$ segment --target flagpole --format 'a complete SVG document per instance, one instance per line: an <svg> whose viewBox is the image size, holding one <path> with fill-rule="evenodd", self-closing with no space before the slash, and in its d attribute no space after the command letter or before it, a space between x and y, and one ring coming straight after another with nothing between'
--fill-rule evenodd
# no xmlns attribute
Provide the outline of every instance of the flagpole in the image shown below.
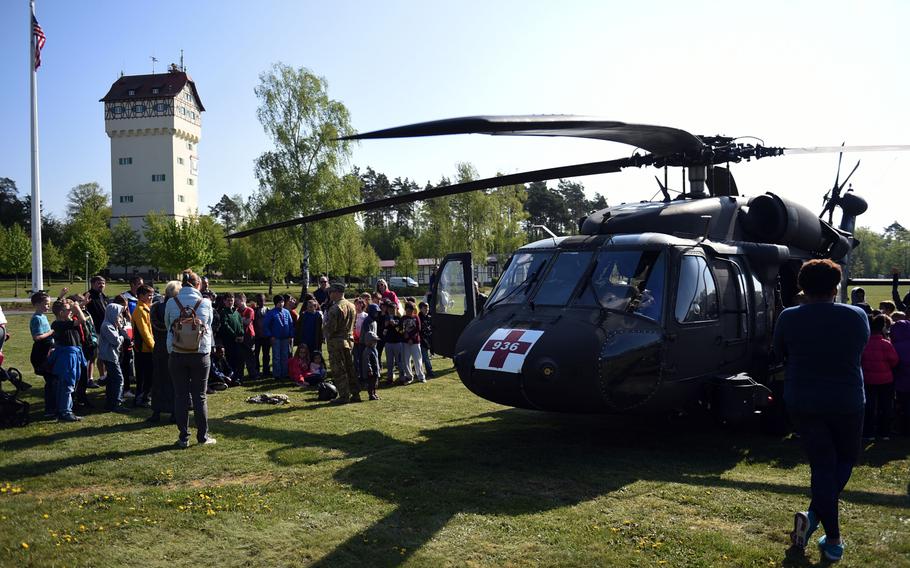
<svg viewBox="0 0 910 568"><path fill-rule="evenodd" d="M41 208L39 174L38 132L37 103L36 48L37 40L34 29L34 13L35 7L34 0L30 0L29 28L28 33L30 40L30 72L31 116L31 228L32 254L32 292L43 290L43 274L41 224Z"/></svg>

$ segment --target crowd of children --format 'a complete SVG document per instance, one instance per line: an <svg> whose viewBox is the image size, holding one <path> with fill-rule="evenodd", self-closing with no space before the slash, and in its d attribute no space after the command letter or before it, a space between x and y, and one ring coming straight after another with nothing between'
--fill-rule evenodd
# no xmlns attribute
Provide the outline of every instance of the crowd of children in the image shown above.
<svg viewBox="0 0 910 568"><path fill-rule="evenodd" d="M29 325L33 343L30 357L35 373L45 379L45 416L65 421L81 421L76 409L89 409L88 388L105 387L104 408L113 412L131 412L126 402L132 398L132 407L152 408L148 422L160 422L162 413L174 420L174 399L165 344L168 331L164 323L164 304L180 290L181 282L168 282L162 296L136 276L130 282L130 290L110 298L105 294L106 280L96 275L88 292L69 296L65 287L54 301L43 291L31 297L34 312ZM248 303L245 293L214 293L203 279L201 293L216 305L212 325L213 343L208 388L209 394L259 378L288 379L305 388L313 388L326 379L326 361L322 353L324 313L330 305L327 278L320 278L320 287L301 301L304 309L298 312L298 300L289 295L274 295L270 308L263 293ZM390 385L425 381L433 376L430 346L432 327L428 304L408 296L402 303L381 279L374 293L365 292L355 298L354 357L356 372L372 400L379 400L377 391L382 375L380 363L383 352L386 359L385 381ZM99 380L92 378L97 368Z"/></svg>
<svg viewBox="0 0 910 568"><path fill-rule="evenodd" d="M871 335L862 357L862 364L866 404L863 436L866 441L877 439L885 441L889 440L895 424L895 409L897 428L901 435L910 437L910 322L905 311L910 303L910 294L902 301L899 296L895 282L894 291L895 301L881 301L877 310L865 303L865 292L860 288L854 289L851 298L852 302L866 311L868 315Z"/></svg>

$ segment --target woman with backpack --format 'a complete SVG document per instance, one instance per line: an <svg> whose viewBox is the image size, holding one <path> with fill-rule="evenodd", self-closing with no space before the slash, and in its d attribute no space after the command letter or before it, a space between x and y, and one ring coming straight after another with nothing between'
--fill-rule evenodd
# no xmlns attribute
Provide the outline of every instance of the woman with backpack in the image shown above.
<svg viewBox="0 0 910 568"><path fill-rule="evenodd" d="M168 329L167 344L169 355L169 368L174 388L174 409L179 435L176 445L181 449L189 446L189 421L187 400L191 398L193 407L198 443L208 445L217 443L215 438L208 436L206 392L211 363L213 310L211 301L203 297L200 291L201 280L197 273L186 269L182 274L181 281L182 288L176 296L168 300L165 309L165 324Z"/></svg>

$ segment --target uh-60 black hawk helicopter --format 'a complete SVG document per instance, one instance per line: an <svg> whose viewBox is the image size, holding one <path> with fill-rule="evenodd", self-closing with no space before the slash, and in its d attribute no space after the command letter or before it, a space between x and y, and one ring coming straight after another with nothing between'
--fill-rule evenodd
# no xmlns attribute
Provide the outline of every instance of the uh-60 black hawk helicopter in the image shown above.
<svg viewBox="0 0 910 568"><path fill-rule="evenodd" d="M697 136L675 128L606 121L592 117L558 116L465 117L416 124L350 136L352 140L476 133L499 135L572 136L624 143L644 151L625 158L531 171L430 189L342 208L236 233L231 238L409 202L521 183L615 172L624 168L648 166L663 168L678 167L687 173L688 189L672 199L664 181L661 201L625 204L596 211L579 220L580 235L565 237L552 236L523 246L513 253L494 289L478 314L470 253L450 254L443 259L432 291L433 352L453 358L460 380L475 394L503 405L551 411L598 413L675 411L695 405L713 408L730 421L750 414L774 400L769 387L780 364L770 352L773 324L779 311L795 302L798 270L806 259L828 258L843 264L857 243L853 236L856 218L867 209L866 201L848 189L838 178L826 198L821 216L773 192L748 198L739 195L728 164L789 154L859 150L908 150L910 146L786 148L747 144L725 136ZM843 213L839 226L832 225L836 207Z"/></svg>

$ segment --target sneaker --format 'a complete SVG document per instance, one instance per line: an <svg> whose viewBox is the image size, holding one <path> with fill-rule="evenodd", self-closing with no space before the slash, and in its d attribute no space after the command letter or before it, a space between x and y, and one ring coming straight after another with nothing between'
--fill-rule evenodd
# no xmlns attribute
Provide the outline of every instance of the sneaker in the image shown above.
<svg viewBox="0 0 910 568"><path fill-rule="evenodd" d="M427 381L427 379L425 378L420 378L416 380L418 381L416 382L421 383L426 383Z"/></svg>
<svg viewBox="0 0 910 568"><path fill-rule="evenodd" d="M362 399L359 393L357 394L351 395L349 401L353 403L357 403L362 402Z"/></svg>
<svg viewBox="0 0 910 568"><path fill-rule="evenodd" d="M77 422L82 420L83 418L74 414L70 413L59 416L58 421L63 422Z"/></svg>
<svg viewBox="0 0 910 568"><path fill-rule="evenodd" d="M329 404L336 405L343 405L348 403L349 399L348 398L340 396L336 398L329 401Z"/></svg>
<svg viewBox="0 0 910 568"><path fill-rule="evenodd" d="M799 512L794 515L794 528L791 534L791 541L792 545L801 548L805 548L811 536L818 527L819 523L817 516L812 510L805 512Z"/></svg>
<svg viewBox="0 0 910 568"><path fill-rule="evenodd" d="M409 378L408 378L400 381L400 385L405 386L409 385L413 383L413 379Z"/></svg>
<svg viewBox="0 0 910 568"><path fill-rule="evenodd" d="M178 440L175 444L176 447L180 449L184 449L188 448L189 444L188 440L178 439Z"/></svg>
<svg viewBox="0 0 910 568"><path fill-rule="evenodd" d="M199 441L200 446L201 445L215 445L218 441L213 437L207 435L203 440Z"/></svg>
<svg viewBox="0 0 910 568"><path fill-rule="evenodd" d="M831 562L836 562L841 560L844 552L844 546L843 542L836 544L829 544L824 535L818 540L818 546L823 557Z"/></svg>
<svg viewBox="0 0 910 568"><path fill-rule="evenodd" d="M373 401L378 400L380 400L380 397L375 392L370 394L369 395L369 400Z"/></svg>
<svg viewBox="0 0 910 568"><path fill-rule="evenodd" d="M135 394L133 391L129 390L125 390L121 393L122 398L135 398Z"/></svg>
<svg viewBox="0 0 910 568"><path fill-rule="evenodd" d="M92 388L92 389L96 388L100 388L101 385L93 379L91 379L87 381L87 388Z"/></svg>
<svg viewBox="0 0 910 568"><path fill-rule="evenodd" d="M160 423L161 419L160 416L160 412L154 412L153 414L148 417L145 421L148 423Z"/></svg>
<svg viewBox="0 0 910 568"><path fill-rule="evenodd" d="M119 405L112 408L108 408L109 413L110 412L128 414L131 412L129 408L121 405Z"/></svg>
<svg viewBox="0 0 910 568"><path fill-rule="evenodd" d="M883 436L879 438L882 441L890 441L890 436Z"/></svg>

